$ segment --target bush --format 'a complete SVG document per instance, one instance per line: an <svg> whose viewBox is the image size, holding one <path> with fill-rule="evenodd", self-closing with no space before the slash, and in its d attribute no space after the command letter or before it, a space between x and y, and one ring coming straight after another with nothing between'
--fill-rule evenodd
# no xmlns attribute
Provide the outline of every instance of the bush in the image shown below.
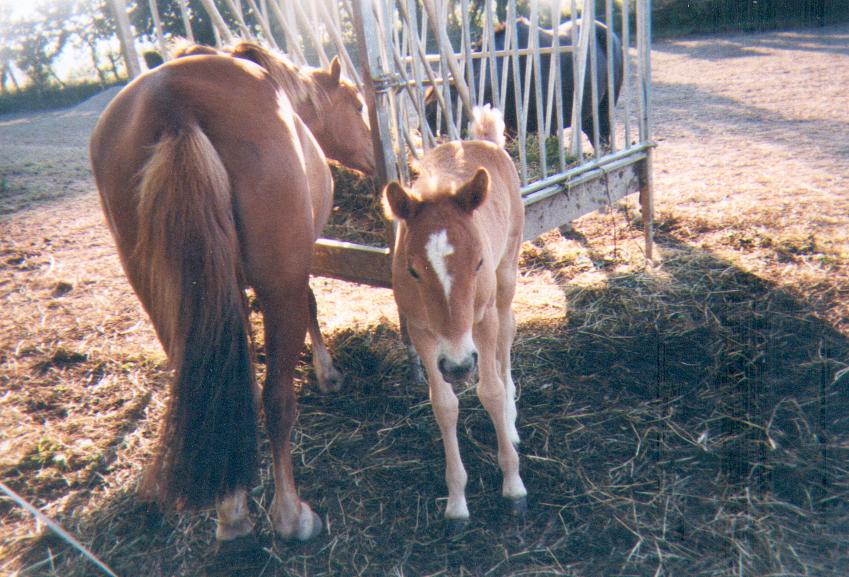
<svg viewBox="0 0 849 577"><path fill-rule="evenodd" d="M0 114L4 114L64 108L72 106L107 88L121 83L115 82L106 84L92 81L86 81L75 84L70 84L62 86L53 86L46 89L30 86L16 92L12 92L0 95Z"/></svg>

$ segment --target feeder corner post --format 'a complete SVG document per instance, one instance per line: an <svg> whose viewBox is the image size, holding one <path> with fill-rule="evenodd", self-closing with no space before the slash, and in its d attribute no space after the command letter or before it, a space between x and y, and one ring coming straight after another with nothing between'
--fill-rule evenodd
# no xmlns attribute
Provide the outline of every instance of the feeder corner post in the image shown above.
<svg viewBox="0 0 849 577"><path fill-rule="evenodd" d="M641 106L640 123L640 140L652 144L646 151L647 156L643 163L640 173L640 201L644 230L646 260L653 263L654 253L654 219L653 146L652 121L651 38L651 15L652 5L651 0L642 0L637 3L638 41L638 58L640 66L640 102Z"/></svg>

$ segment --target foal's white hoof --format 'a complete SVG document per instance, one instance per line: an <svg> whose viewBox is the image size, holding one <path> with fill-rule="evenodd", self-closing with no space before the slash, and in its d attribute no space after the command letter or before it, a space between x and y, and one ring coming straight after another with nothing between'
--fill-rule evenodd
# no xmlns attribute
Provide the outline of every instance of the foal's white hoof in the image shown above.
<svg viewBox="0 0 849 577"><path fill-rule="evenodd" d="M522 496L518 497L507 497L510 514L515 517L523 517L527 515L528 505L527 496Z"/></svg>
<svg viewBox="0 0 849 577"><path fill-rule="evenodd" d="M446 524L445 529L448 537L455 537L465 532L469 524L469 518L446 518L445 521Z"/></svg>

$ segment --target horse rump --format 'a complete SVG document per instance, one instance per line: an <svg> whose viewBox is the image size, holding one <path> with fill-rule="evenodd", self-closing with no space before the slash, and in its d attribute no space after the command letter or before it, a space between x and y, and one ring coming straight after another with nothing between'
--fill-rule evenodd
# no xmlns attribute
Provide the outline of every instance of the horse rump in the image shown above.
<svg viewBox="0 0 849 577"><path fill-rule="evenodd" d="M250 486L256 466L256 419L254 401L254 379L245 296L240 283L239 252L228 174L212 143L197 125L190 123L161 138L141 174L138 207L138 241L130 262L141 279L138 289L167 354L174 374L168 407L161 430L158 451L142 482L142 493L165 506L193 509L212 505L216 499Z"/></svg>

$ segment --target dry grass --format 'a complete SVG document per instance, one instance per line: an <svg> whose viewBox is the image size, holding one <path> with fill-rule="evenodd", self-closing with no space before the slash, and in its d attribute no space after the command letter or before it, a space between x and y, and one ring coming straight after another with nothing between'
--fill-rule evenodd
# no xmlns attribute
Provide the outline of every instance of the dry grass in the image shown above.
<svg viewBox="0 0 849 577"><path fill-rule="evenodd" d="M0 220L0 478L66 526L122 576L257 575L468 575L673 576L806 575L842 577L849 563L849 324L849 255L847 191L848 130L812 151L782 149L780 128L794 129L792 112L742 128L708 125L702 101L680 100L692 87L677 76L699 64L699 91L731 92L705 55L716 45L751 42L760 51L782 43L782 49L735 63L761 70L779 66L806 81L822 62L846 63L846 51L828 51L830 39L849 37L846 28L826 29L821 51L805 48L815 41L776 34L661 45L655 57L659 147L657 161L659 263L647 264L643 258L639 215L632 203L578 220L567 237L552 232L524 246L517 312L520 326L514 350L523 477L532 496L528 518L516 522L502 509L492 427L471 388L461 393L460 443L469 475L468 498L474 519L463 533L447 536L441 517L444 495L442 442L424 390L409 383L389 292L320 279L315 282L322 318L338 365L349 377L343 395L319 395L306 362L298 370L302 415L292 441L301 493L323 515L327 531L313 543L298 545L274 539L266 515L272 492L267 447L250 503L258 518L255 544L215 556L211 514L167 515L138 501L134 488L151 450L167 379L162 352L123 278L89 181L76 175L44 177L44 166L58 158L40 143L79 117L38 117L24 128L0 124L0 159L7 188L0 192L7 216ZM0 500L0 573L71 577L96 574L92 566L4 500ZM846 111L835 111L812 95L807 110L847 126ZM373 208L372 200L342 197L348 209L359 219ZM57 153L79 160L86 132ZM35 202L28 193L54 181L50 197ZM741 153L767 144L771 154L760 158ZM771 104L749 95L748 105L769 111ZM790 162L794 171L775 173L773 166Z"/></svg>

